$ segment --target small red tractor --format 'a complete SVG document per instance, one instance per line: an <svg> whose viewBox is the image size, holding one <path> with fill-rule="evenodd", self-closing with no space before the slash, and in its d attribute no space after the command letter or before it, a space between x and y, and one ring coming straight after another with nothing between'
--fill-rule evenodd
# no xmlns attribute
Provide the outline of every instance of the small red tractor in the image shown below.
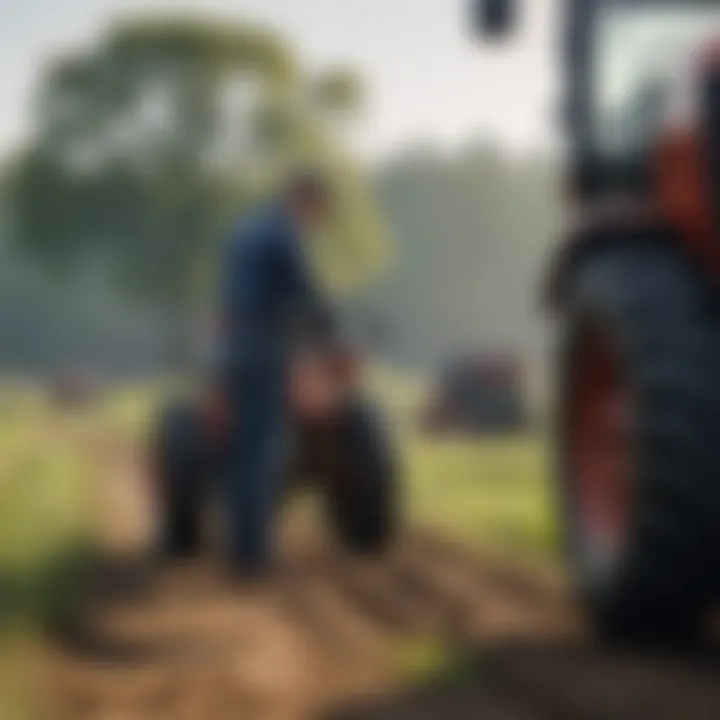
<svg viewBox="0 0 720 720"><path fill-rule="evenodd" d="M494 434L517 433L526 428L527 420L524 404L522 366L518 359L513 354L491 353L470 353L455 357L444 365L437 380L429 402L422 412L422 427L430 433Z"/></svg>
<svg viewBox="0 0 720 720"><path fill-rule="evenodd" d="M559 327L556 477L569 564L583 599L602 635L626 640L670 643L690 638L700 630L720 590L720 163L720 0L561 0L565 30L561 45L566 89L564 117L569 161L567 188L577 219L554 258L545 284L547 303ZM487 38L509 33L521 14L515 0L477 0L473 16Z"/></svg>
<svg viewBox="0 0 720 720"><path fill-rule="evenodd" d="M293 361L289 404L291 412L291 441L283 459L284 483L278 499L279 506L292 493L309 488L322 492L328 519L336 536L348 550L362 554L374 554L383 551L394 539L397 523L398 499L398 478L389 436L377 410L364 394L361 386L362 364L356 349L336 338L314 336L297 345ZM202 519L207 501L220 484L229 481L223 468L227 438L227 409L221 383L214 378L193 397L174 401L163 410L158 422L152 448L162 519L162 540L173 556L194 555L199 551L203 537Z"/></svg>

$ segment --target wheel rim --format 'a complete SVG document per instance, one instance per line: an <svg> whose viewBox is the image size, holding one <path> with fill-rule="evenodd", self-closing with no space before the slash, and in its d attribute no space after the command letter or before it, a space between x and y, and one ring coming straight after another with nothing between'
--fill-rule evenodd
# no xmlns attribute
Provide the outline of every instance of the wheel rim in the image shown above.
<svg viewBox="0 0 720 720"><path fill-rule="evenodd" d="M631 436L632 406L626 377L615 344L606 332L593 328L583 333L576 348L572 370L568 435L569 439L569 469L572 521L576 528L583 561L591 564L595 570L607 572L616 566L626 544L633 500Z"/></svg>

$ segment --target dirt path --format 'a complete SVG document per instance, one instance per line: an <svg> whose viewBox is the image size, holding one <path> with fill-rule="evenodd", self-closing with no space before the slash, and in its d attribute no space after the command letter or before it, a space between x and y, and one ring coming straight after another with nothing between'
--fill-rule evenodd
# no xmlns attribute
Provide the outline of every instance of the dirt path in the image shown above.
<svg viewBox="0 0 720 720"><path fill-rule="evenodd" d="M54 717L81 720L85 718L312 718L353 698L393 690L398 670L398 648L428 636L464 646L481 640L558 634L567 622L561 599L542 597L486 564L423 534L405 537L395 552L382 561L360 561L338 555L320 538L288 536L276 577L262 586L241 589L226 582L221 568L206 560L180 567L160 569L129 564L108 569L101 598L93 602L73 639L53 649L46 669Z"/></svg>
<svg viewBox="0 0 720 720"><path fill-rule="evenodd" d="M182 567L159 568L132 562L110 564L73 638L50 648L43 666L43 685L49 717L58 720L288 720L305 718L368 719L483 718L517 720L533 719L720 718L719 667L712 656L690 660L641 659L609 655L585 639L559 580L512 567L422 532L408 532L391 555L379 561L362 561L341 555L328 541L301 528L286 529L276 576L264 585L251 588L233 586L209 559ZM108 546L125 552L141 547L151 527L149 505L129 455L113 463L119 476L108 484L103 525ZM458 650L463 659L449 677L412 690L403 689L399 650L429 637Z"/></svg>

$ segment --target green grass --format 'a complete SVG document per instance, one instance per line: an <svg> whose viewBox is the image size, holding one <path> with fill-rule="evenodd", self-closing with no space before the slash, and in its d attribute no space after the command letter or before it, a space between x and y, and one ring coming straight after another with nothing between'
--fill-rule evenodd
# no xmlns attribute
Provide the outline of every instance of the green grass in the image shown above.
<svg viewBox="0 0 720 720"><path fill-rule="evenodd" d="M59 419L38 392L0 389L0 547L0 718L27 718L31 691L22 685L28 680L34 639L40 628L61 621L76 604L79 588L78 577L84 566L90 547L90 495L92 474L88 457L84 454L76 438L90 418L75 417Z"/></svg>
<svg viewBox="0 0 720 720"><path fill-rule="evenodd" d="M72 568L77 568L90 543L90 517L91 471L89 461L75 439L88 419L77 418L58 420L38 395L30 394L26 397L13 397L0 418L0 582L3 591L0 606L0 632L16 632L19 628L32 625L59 612L69 601L67 594L69 586L64 580Z"/></svg>
<svg viewBox="0 0 720 720"><path fill-rule="evenodd" d="M90 500L99 470L96 459L94 466L81 439L86 430L101 426L109 433L140 444L146 434L158 395L156 387L137 387L114 393L93 409L63 415L48 406L38 392L0 389L0 448L0 579L19 578L30 589L51 588L60 568L71 566L73 557L85 553L90 539L93 512ZM422 384L410 378L397 379L389 372L374 374L373 385L390 408L404 460L405 498L408 519L413 523L432 527L459 539L534 557L552 557L556 547L556 533L543 442L539 437L476 439L436 439L414 430L415 409L421 401ZM47 601L23 602L30 615ZM0 626L4 611L0 605Z"/></svg>
<svg viewBox="0 0 720 720"><path fill-rule="evenodd" d="M418 431L419 410L427 401L427 384L420 378L376 367L372 373L369 384L373 397L387 409L402 455L406 489L405 497L410 521L431 527L464 541L483 544L501 552L519 553L536 558L553 558L557 550L557 526L547 464L546 443L540 433L493 437L442 437Z"/></svg>
<svg viewBox="0 0 720 720"><path fill-rule="evenodd" d="M411 434L403 442L407 481L407 498L412 519L423 525L433 527L466 541L485 544L504 552L516 552L535 557L550 557L556 552L556 525L549 487L544 445L538 437L514 437L483 439L438 440Z"/></svg>
<svg viewBox="0 0 720 720"><path fill-rule="evenodd" d="M42 626L63 618L77 600L82 567L92 551L93 493L103 469L88 451L87 433L102 428L104 433L139 443L145 438L158 396L157 388L144 387L117 392L93 408L68 414L50 408L39 393L0 390L0 640L10 640L6 647L23 647L21 637L32 637ZM457 539L544 561L555 556L556 536L543 441L538 437L479 439L437 439L417 432L414 421L422 390L421 384L408 378L399 383L388 373L375 377L375 384L391 412L404 462L406 516L411 523L429 527ZM409 680L435 674L436 668L448 665L446 649L422 637L399 647L398 664ZM10 684L19 673L3 672L2 667L18 667L16 657L0 651L0 717L24 717L7 709L18 700Z"/></svg>
<svg viewBox="0 0 720 720"><path fill-rule="evenodd" d="M157 396L156 388L134 388L113 394L95 408L67 415L48 408L38 394L15 392L10 401L2 397L0 417L0 579L21 578L23 586L45 598L21 603L29 616L53 602L53 585L73 564L73 557L82 557L89 544L93 512L90 500L99 469L80 440L87 429L103 426L108 432L139 443L145 437ZM479 439L436 439L414 431L412 419L421 393L419 382L406 379L398 383L387 373L375 382L391 408L404 460L405 500L410 522L432 527L459 539L533 557L552 557L555 550L555 528L542 439L534 437Z"/></svg>

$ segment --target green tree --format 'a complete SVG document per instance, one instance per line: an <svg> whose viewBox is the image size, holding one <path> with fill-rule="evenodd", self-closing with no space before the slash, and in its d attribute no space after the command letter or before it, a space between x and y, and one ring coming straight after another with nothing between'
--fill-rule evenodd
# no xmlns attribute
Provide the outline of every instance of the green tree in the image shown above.
<svg viewBox="0 0 720 720"><path fill-rule="evenodd" d="M233 216L268 190L294 165L312 163L326 168L343 200L333 245L372 251L364 254L378 258L379 225L353 165L339 151L333 139L357 109L361 99L360 84L352 72L338 68L309 79L303 74L293 53L278 35L257 28L179 19L129 22L114 27L97 45L56 61L42 78L37 104L36 128L31 144L11 162L8 183L12 235L19 244L47 267L61 271L75 268L89 256L106 258L129 297L163 307L168 319L174 351L181 352L188 339L188 322ZM358 267L357 257L348 264Z"/></svg>

